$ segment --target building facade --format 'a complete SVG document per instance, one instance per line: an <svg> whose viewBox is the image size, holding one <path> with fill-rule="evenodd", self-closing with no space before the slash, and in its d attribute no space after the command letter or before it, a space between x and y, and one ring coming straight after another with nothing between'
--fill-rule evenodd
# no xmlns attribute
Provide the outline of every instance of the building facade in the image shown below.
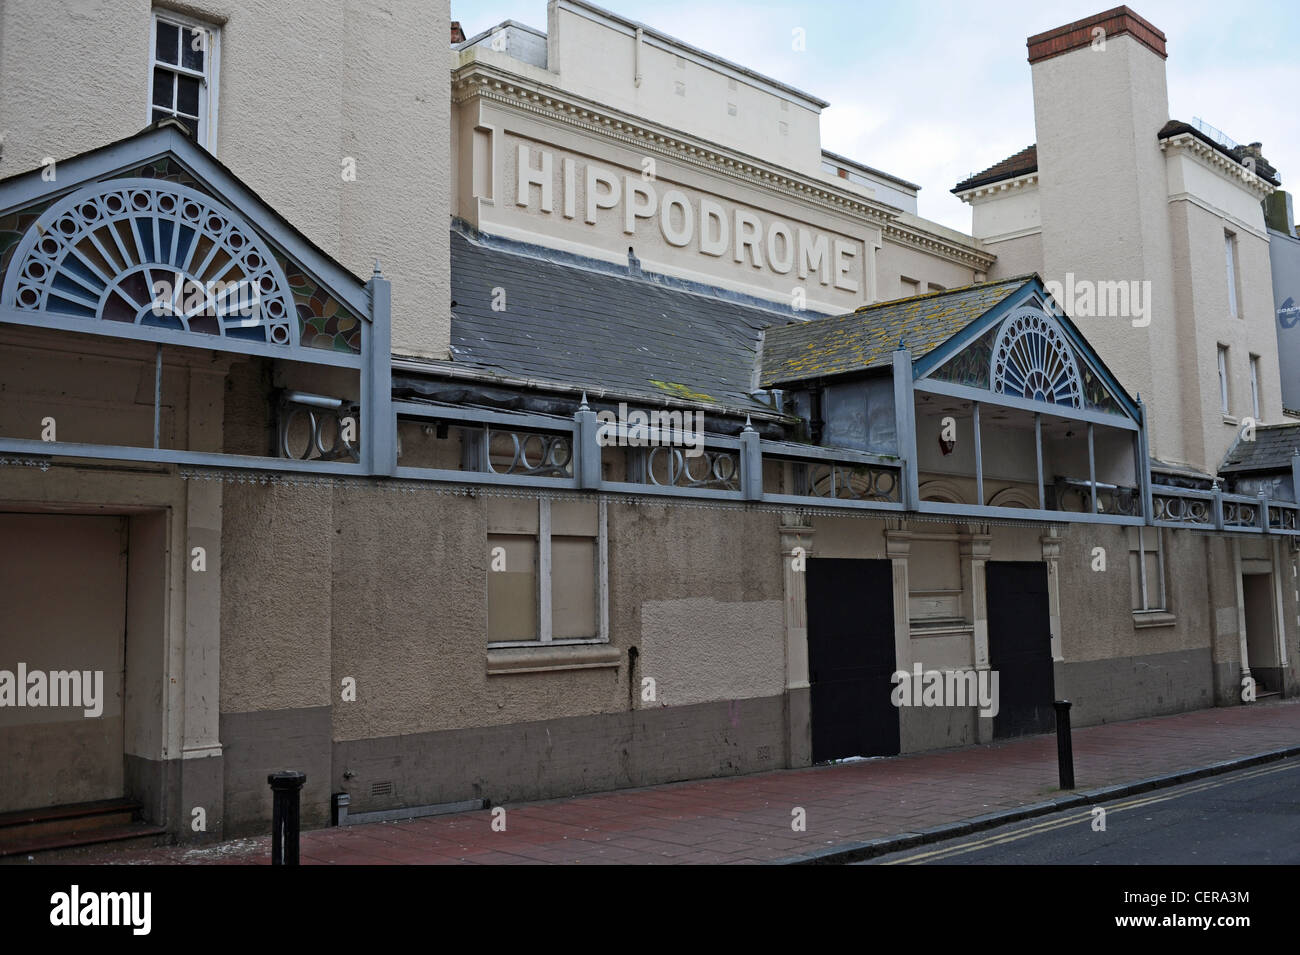
<svg viewBox="0 0 1300 955"><path fill-rule="evenodd" d="M519 800L979 742L1050 728L1050 700L1068 696L1083 724L1170 712L1296 690L1295 496L1197 485L1209 443L1197 395L1168 404L1178 369L1137 367L1050 285L1054 268L1094 268L1044 196L1017 236L983 228L1017 197L976 204L975 237L917 217L914 183L821 149L818 98L581 0L552 0L545 33L511 22L448 46L447 14L345 7L310 27L301 69L341 104L295 141L265 97L280 69L260 45L308 27L268 4L87 8L118 35L150 37L132 64L88 50L80 83L41 84L44 48L91 42L19 3L5 7L0 199L0 565L11 612L0 634L0 672L102 674L99 715L31 697L0 707L1 812L125 798L141 819L186 839L257 831L269 817L268 771L304 770L303 820L326 825L345 794L347 814ZM895 673L918 669L976 682L1000 675L997 705L895 706ZM1260 279L1245 200L1225 190L1241 238L1243 347L1253 348ZM1168 283L1143 339L1171 329L1181 275L1173 257L1134 276ZM1218 188L1227 172L1184 142L1155 153ZM1150 69L1129 28L1113 34L1123 83ZM90 103L35 105L70 88L96 90ZM1134 252L1205 244L1175 232ZM1276 352L1258 344L1265 381L1278 382ZM1259 420L1281 413L1276 385L1267 386ZM1238 191L1265 191L1243 165ZM329 74L305 60L336 49ZM1148 194L1116 171L1117 189Z"/></svg>

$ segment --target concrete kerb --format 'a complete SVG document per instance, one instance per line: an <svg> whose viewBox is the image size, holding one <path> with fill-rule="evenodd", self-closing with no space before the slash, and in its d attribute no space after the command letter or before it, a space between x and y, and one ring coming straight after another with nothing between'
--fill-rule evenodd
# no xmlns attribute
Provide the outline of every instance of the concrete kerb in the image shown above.
<svg viewBox="0 0 1300 955"><path fill-rule="evenodd" d="M1216 763L1200 768L1175 772L1132 782L1102 787L1004 811L991 813L917 832L911 832L828 848L804 855L771 861L772 865L814 865L847 864L983 831L1023 820L1182 784L1191 781L1300 755L1300 745Z"/></svg>

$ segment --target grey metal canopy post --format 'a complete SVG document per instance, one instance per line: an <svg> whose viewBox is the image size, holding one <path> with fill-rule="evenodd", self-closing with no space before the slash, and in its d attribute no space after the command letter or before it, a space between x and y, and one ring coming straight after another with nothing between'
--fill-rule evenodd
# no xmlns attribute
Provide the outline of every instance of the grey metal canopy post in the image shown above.
<svg viewBox="0 0 1300 955"><path fill-rule="evenodd" d="M362 460L367 474L394 475L397 463L395 414L392 406L391 383L391 285L382 275L377 261L374 273L366 286L370 299L371 322L363 324L362 404L364 420L362 438L363 451Z"/></svg>
<svg viewBox="0 0 1300 955"><path fill-rule="evenodd" d="M987 502L984 493L984 475L982 457L982 448L980 414L980 402L973 402L973 411L974 453L975 457L976 477L977 503L982 506Z"/></svg>
<svg viewBox="0 0 1300 955"><path fill-rule="evenodd" d="M1035 429L1036 463L1038 504L1040 510L1045 510L1045 494L1043 468L1042 437L1041 426L1041 414L1036 411L1034 415Z"/></svg>
<svg viewBox="0 0 1300 955"><path fill-rule="evenodd" d="M1098 512L1096 479L1095 455L1094 426L1090 421L1087 425L1087 435L1089 470L1089 485L1091 508L1091 512L1095 514Z"/></svg>
<svg viewBox="0 0 1300 955"><path fill-rule="evenodd" d="M898 451L902 472L902 499L906 510L915 510L919 502L919 487L913 369L910 352L902 341L893 354L893 380Z"/></svg>
<svg viewBox="0 0 1300 955"><path fill-rule="evenodd" d="M741 473L740 478L742 497L747 500L761 500L763 493L763 467L760 437L753 427L749 416L747 414L745 426L739 436Z"/></svg>
<svg viewBox="0 0 1300 955"><path fill-rule="evenodd" d="M602 469L600 435L600 425L597 414L590 409L586 392L584 390L579 408L575 415L576 428L574 439L576 458L575 474L578 480L578 487L595 488L600 486L602 478Z"/></svg>
<svg viewBox="0 0 1300 955"><path fill-rule="evenodd" d="M1140 465L1138 476L1141 490L1144 522L1149 525L1153 523L1154 519L1152 496L1152 486L1150 468L1150 450L1148 430L1147 409L1139 393L1136 399L1140 429L1139 433L1140 449Z"/></svg>

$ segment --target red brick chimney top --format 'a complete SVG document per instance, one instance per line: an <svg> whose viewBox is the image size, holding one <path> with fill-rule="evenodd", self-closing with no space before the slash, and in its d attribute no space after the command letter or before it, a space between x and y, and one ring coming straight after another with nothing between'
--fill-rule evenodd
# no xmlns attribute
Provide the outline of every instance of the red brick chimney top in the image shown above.
<svg viewBox="0 0 1300 955"><path fill-rule="evenodd" d="M1121 6L1028 38L1028 60L1032 64L1075 50L1092 46L1097 41L1123 35L1130 35L1162 58L1167 58L1165 33L1125 6Z"/></svg>
<svg viewBox="0 0 1300 955"><path fill-rule="evenodd" d="M459 21L451 21L450 27L451 43L460 43L465 42L466 38Z"/></svg>

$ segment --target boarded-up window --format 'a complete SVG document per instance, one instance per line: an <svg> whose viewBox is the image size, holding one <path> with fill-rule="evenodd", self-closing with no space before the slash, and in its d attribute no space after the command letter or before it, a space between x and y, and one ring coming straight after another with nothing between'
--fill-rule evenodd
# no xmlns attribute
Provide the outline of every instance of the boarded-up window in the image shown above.
<svg viewBox="0 0 1300 955"><path fill-rule="evenodd" d="M538 597L537 538L528 536L488 534L488 636L490 641L538 640Z"/></svg>
<svg viewBox="0 0 1300 955"><path fill-rule="evenodd" d="M488 562L488 643L497 644L547 643L553 641L608 640L607 612L601 575L607 565L606 510L603 502L576 500L530 500L502 498L489 501L486 506Z"/></svg>
<svg viewBox="0 0 1300 955"><path fill-rule="evenodd" d="M597 542L595 538L581 537L553 537L551 542L552 572L552 639L594 638L599 635L597 596Z"/></svg>
<svg viewBox="0 0 1300 955"><path fill-rule="evenodd" d="M908 564L909 588L909 616L913 623L952 623L962 620L962 601L963 583L958 543L956 540L932 540L918 539L912 541Z"/></svg>
<svg viewBox="0 0 1300 955"><path fill-rule="evenodd" d="M1164 582L1163 539L1162 528L1129 528L1129 563L1132 599L1132 609L1136 611L1167 610Z"/></svg>

